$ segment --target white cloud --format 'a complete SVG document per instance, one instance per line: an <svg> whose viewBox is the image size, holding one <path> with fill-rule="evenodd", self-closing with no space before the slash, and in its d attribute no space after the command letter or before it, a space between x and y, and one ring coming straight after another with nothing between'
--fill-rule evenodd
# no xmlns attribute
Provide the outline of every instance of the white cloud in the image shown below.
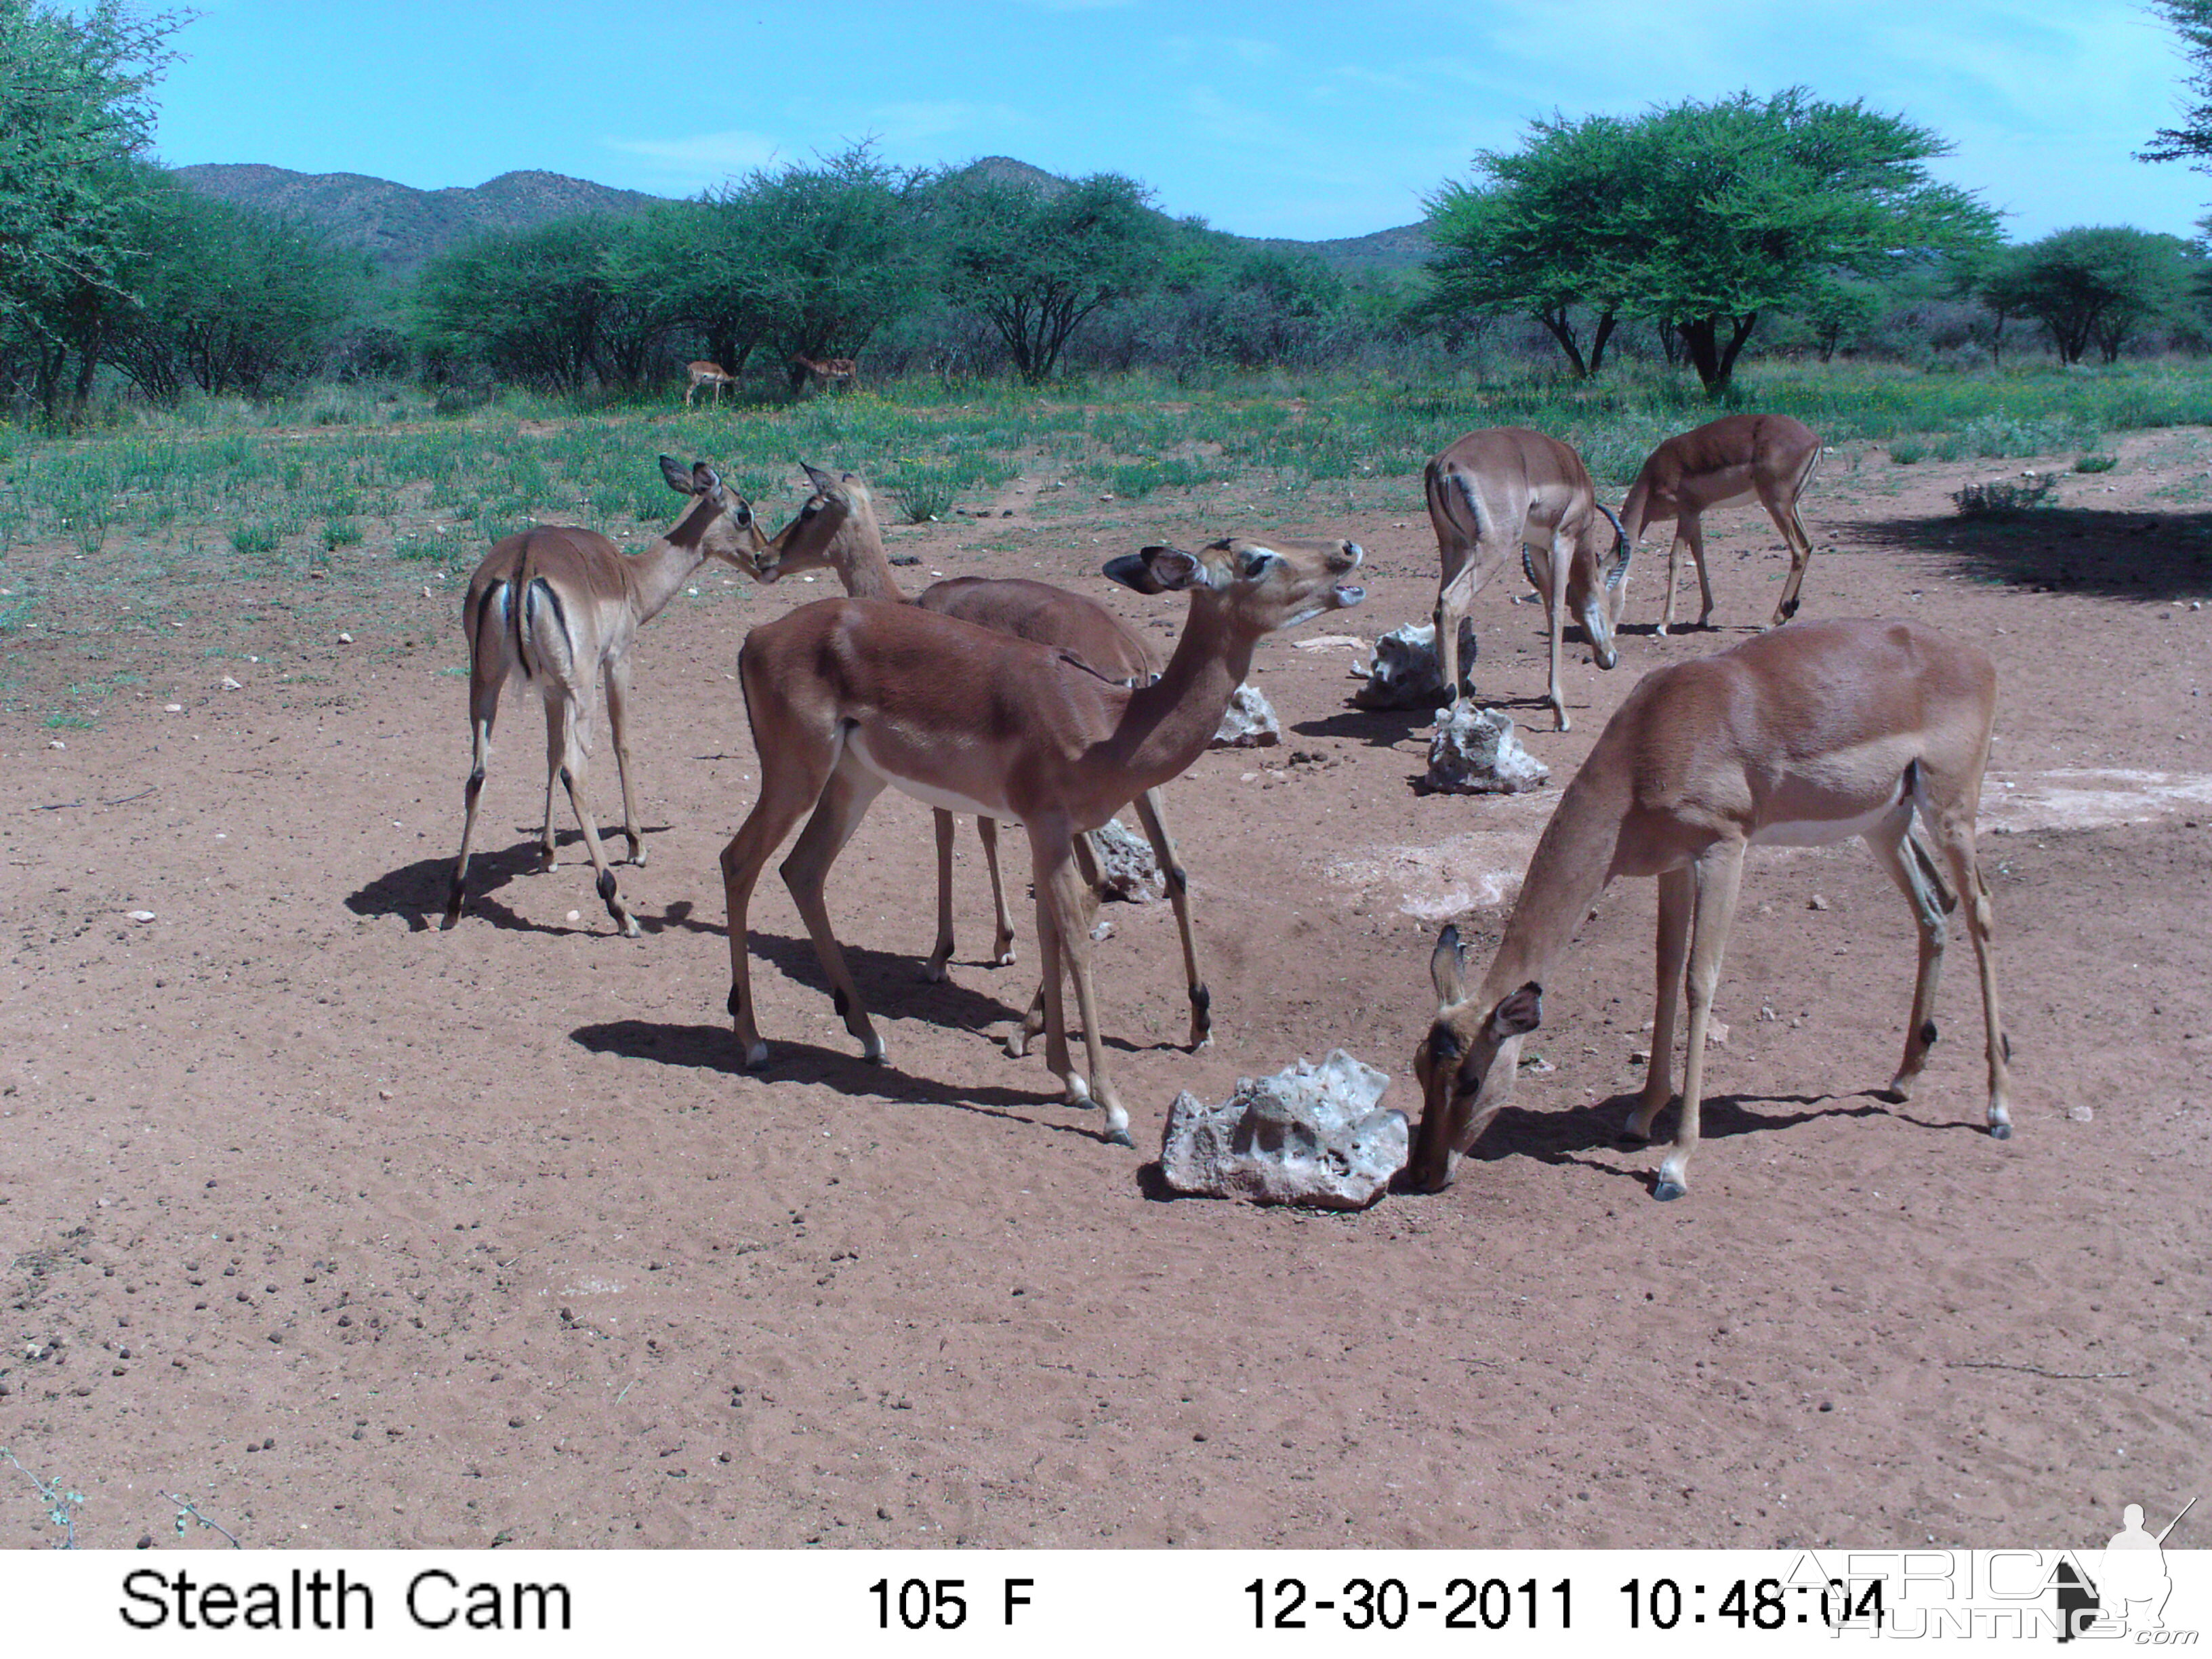
<svg viewBox="0 0 2212 1659"><path fill-rule="evenodd" d="M710 179L766 166L778 156L781 148L775 139L743 131L729 131L668 139L606 139L609 148L657 163L664 171L696 179Z"/></svg>

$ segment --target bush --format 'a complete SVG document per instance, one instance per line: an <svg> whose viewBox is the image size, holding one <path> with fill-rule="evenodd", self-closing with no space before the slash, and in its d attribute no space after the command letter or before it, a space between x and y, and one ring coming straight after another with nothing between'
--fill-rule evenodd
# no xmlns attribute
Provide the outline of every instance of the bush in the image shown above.
<svg viewBox="0 0 2212 1659"><path fill-rule="evenodd" d="M279 545L279 537L274 526L263 520L238 525L232 532L231 540L234 551L247 555L268 555L275 552Z"/></svg>
<svg viewBox="0 0 2212 1659"><path fill-rule="evenodd" d="M2116 468L2118 457L2107 453L2094 453L2081 455L2075 462L2073 469L2076 473L2093 474L2107 472Z"/></svg>
<svg viewBox="0 0 2212 1659"><path fill-rule="evenodd" d="M1901 465L1915 465L1925 458L1928 452L1925 445L1918 440L1906 438L1893 441L1888 447L1888 454L1893 463Z"/></svg>

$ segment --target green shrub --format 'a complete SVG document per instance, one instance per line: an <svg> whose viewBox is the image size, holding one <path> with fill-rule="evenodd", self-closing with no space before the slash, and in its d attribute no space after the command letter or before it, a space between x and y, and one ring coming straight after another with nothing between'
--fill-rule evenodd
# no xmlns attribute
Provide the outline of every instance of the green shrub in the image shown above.
<svg viewBox="0 0 2212 1659"><path fill-rule="evenodd" d="M921 524L939 520L950 512L957 495L957 485L948 472L933 469L919 469L903 472L890 486L890 494L899 508L902 523Z"/></svg>
<svg viewBox="0 0 2212 1659"><path fill-rule="evenodd" d="M2076 473L2093 474L2110 471L2116 467L2118 457L2105 453L2081 455L2075 462L2073 469Z"/></svg>
<svg viewBox="0 0 2212 1659"><path fill-rule="evenodd" d="M342 548L360 544L364 538L357 524L348 519L336 519L325 524L322 538L326 551L334 552Z"/></svg>
<svg viewBox="0 0 2212 1659"><path fill-rule="evenodd" d="M279 538L275 526L264 521L250 521L235 526L231 534L232 545L238 553L247 555L266 555L275 553L279 544Z"/></svg>
<svg viewBox="0 0 2212 1659"><path fill-rule="evenodd" d="M1911 465L1919 462L1928 454L1927 445L1916 439L1904 438L1893 441L1889 445L1887 453L1893 463L1901 465Z"/></svg>

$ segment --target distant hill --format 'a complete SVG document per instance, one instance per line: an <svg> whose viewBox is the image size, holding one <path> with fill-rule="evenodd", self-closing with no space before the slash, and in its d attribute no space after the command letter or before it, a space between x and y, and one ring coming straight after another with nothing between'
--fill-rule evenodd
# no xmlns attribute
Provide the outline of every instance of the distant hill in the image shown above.
<svg viewBox="0 0 2212 1659"><path fill-rule="evenodd" d="M343 246L362 247L388 274L407 275L448 248L486 231L521 229L584 212L636 212L665 198L541 171L509 172L478 186L423 190L355 173L307 174L259 164L202 164L174 169L178 179L210 196L243 205L293 214L320 228ZM1314 256L1341 272L1407 270L1427 258L1431 246L1420 226L1408 225L1354 237L1317 241L1246 238L1218 232L1231 243ZM990 155L969 163L963 171L1048 191L1067 188L1067 180L1012 158Z"/></svg>
<svg viewBox="0 0 2212 1659"><path fill-rule="evenodd" d="M174 169L177 178L209 196L246 206L294 214L319 227L341 244L365 248L380 268L394 274L409 273L447 248L484 231L520 229L585 212L632 213L662 199L542 171L512 171L478 186L423 190L353 173L307 174L257 164L203 164Z"/></svg>

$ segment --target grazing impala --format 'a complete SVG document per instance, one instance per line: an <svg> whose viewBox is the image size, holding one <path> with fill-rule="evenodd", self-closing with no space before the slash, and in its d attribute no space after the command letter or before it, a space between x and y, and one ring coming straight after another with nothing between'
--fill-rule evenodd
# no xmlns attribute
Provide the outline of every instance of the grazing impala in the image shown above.
<svg viewBox="0 0 2212 1659"><path fill-rule="evenodd" d="M619 930L635 938L639 925L623 905L602 848L585 784L599 682L604 675L632 865L646 860L633 793L628 740L629 653L639 627L660 611L704 559L714 556L740 567L763 544L748 503L727 491L710 464L697 461L690 468L663 454L659 465L671 488L696 500L679 522L644 552L630 556L593 531L544 525L500 541L477 568L465 599L463 620L471 653L470 695L474 765L465 788L465 819L442 927L453 928L464 908L467 869L499 699L507 679L519 673L544 702L548 736L548 774L540 870L555 868L554 788L565 787L597 874L597 890Z"/></svg>
<svg viewBox="0 0 2212 1659"><path fill-rule="evenodd" d="M1151 681L1156 668L1150 652L1133 630L1095 600L1029 580L961 577L936 583L911 602L895 580L866 483L848 472L838 481L811 465L803 467L813 491L797 515L752 561L762 580L773 582L784 574L827 567L835 569L852 597L906 604L1061 649L1117 683L1130 686ZM1211 1042L1210 995L1200 975L1188 903L1188 882L1164 818L1158 789L1139 792L1133 804L1155 852L1176 917L1184 955L1194 1051ZM941 981L955 947L951 902L954 814L939 806L934 811L939 872L938 935L923 974ZM997 929L993 957L1001 966L1014 961L1012 931L1000 874L996 822L987 815L975 820L988 868ZM1043 1025L1042 990L1009 1039L1009 1050L1018 1058ZM1098 872L1088 834L1076 839L1075 854L1086 882L1096 890Z"/></svg>
<svg viewBox="0 0 2212 1659"><path fill-rule="evenodd" d="M813 360L801 354L792 357L794 386L810 379L817 385L841 385L849 386L855 381L857 372L856 360L848 357Z"/></svg>
<svg viewBox="0 0 2212 1659"><path fill-rule="evenodd" d="M1196 554L1160 545L1111 562L1106 574L1141 592L1188 592L1189 614L1161 678L1146 686L1126 688L1066 652L917 608L851 599L817 601L752 630L740 654L740 678L763 775L758 801L722 854L732 976L729 1007L747 1068L766 1061L750 992L747 913L761 869L803 815L812 814L781 868L848 1030L872 1060L884 1054L830 923L823 888L829 868L886 783L939 808L1024 823L1030 845L1046 1013L1047 1058L1073 1105L1095 1102L1104 1112L1108 1139L1129 1145L1128 1118L1107 1073L1073 836L1102 825L1120 805L1178 775L1204 752L1263 635L1360 601L1363 590L1343 582L1364 556L1351 541L1315 544L1226 538ZM1088 1079L1071 1062L1062 997L1063 972L1073 981L1087 1052Z"/></svg>
<svg viewBox="0 0 2212 1659"><path fill-rule="evenodd" d="M1618 662L1613 640L1632 550L1609 510L1598 504L1586 468L1571 447L1530 429L1510 427L1478 430L1458 440L1430 461L1424 477L1428 509L1440 549L1440 582L1433 617L1443 682L1458 702L1457 629L1475 593L1497 575L1512 551L1545 605L1549 645L1548 698L1559 732L1570 729L1559 681L1563 607L1582 623L1595 665L1608 672Z"/></svg>
<svg viewBox="0 0 2212 1659"><path fill-rule="evenodd" d="M1905 1098L1938 1035L1932 1014L1953 896L1910 831L1915 815L1948 865L1979 963L1988 1065L1987 1125L1993 1138L2009 1138L2008 1060L1991 953L1992 908L1975 859L1975 820L1996 703L1996 672L1984 654L1912 623L1841 619L1765 633L1721 654L1656 670L1636 686L1604 729L1541 836L1498 951L1479 987L1468 993L1456 929L1446 927L1431 963L1439 1010L1413 1060L1425 1100L1408 1174L1415 1186L1438 1190L1512 1091L1522 1038L1540 1024L1542 982L1602 889L1616 876L1656 876L1659 885L1656 1005L1648 1073L1627 1133L1644 1139L1669 1097L1675 1018L1686 963L1689 1008L1680 1123L1655 1189L1660 1200L1681 1196L1698 1136L1706 1029L1749 845L1818 845L1862 836L1909 903L1919 932L1918 969L1902 1061L1889 1090Z"/></svg>
<svg viewBox="0 0 2212 1659"><path fill-rule="evenodd" d="M689 380L685 398L687 408L691 406L694 393L702 384L713 386L713 399L718 404L723 386L734 385L734 376L713 362L700 361L689 363L686 367Z"/></svg>
<svg viewBox="0 0 2212 1659"><path fill-rule="evenodd" d="M1624 502L1620 521L1632 545L1650 525L1674 520L1678 528L1669 552L1666 597L1657 632L1663 636L1672 627L1682 547L1687 544L1701 590L1700 629L1707 625L1714 604L1702 539L1702 513L1757 501L1765 507L1790 553L1791 568L1769 627L1779 625L1795 615L1813 549L1796 507L1821 455L1821 441L1806 426L1785 415L1730 415L1665 441L1648 458Z"/></svg>

